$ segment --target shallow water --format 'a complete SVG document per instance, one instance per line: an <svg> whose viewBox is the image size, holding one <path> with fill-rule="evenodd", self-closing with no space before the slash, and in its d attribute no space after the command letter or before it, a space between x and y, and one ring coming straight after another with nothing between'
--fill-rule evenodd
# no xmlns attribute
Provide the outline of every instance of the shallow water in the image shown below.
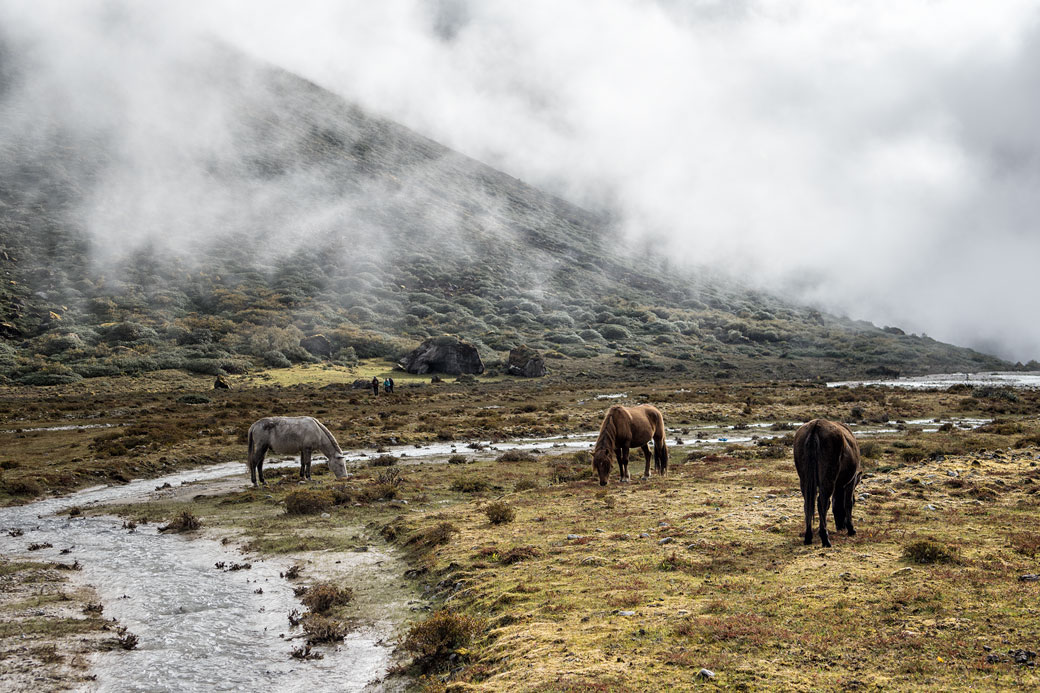
<svg viewBox="0 0 1040 693"><path fill-rule="evenodd" d="M832 382L827 383L827 387L853 387L874 385L910 389L947 389L955 385L963 384L975 386L997 386L1036 389L1040 387L1040 372L988 372L986 373L962 373L938 374L881 380L871 380Z"/></svg>
<svg viewBox="0 0 1040 693"><path fill-rule="evenodd" d="M278 575L290 565L285 561L252 561L252 569L226 572L215 568L215 562L244 563L244 556L214 540L159 534L154 525L127 531L116 518L53 515L64 508L135 498L164 483L175 484L241 472L243 465L237 463L118 486L89 489L69 496L0 510L0 551L5 555L69 563L77 559L84 568L70 577L94 586L102 598L105 618L115 617L140 639L137 649L98 655L94 670L98 677L94 690L115 691L282 690L359 690L385 674L391 649L383 640L392 636L394 624L388 620L371 624L351 634L338 648L322 648L325 659L303 662L291 658L289 652L303 641L288 641L279 635L290 635L287 614L294 609L305 610L294 596L290 584ZM394 575L379 575L378 556L368 554L344 554L341 560L367 562L372 578L392 580ZM30 552L26 549L30 543L51 543L54 547ZM23 529L24 535L11 538L6 530Z"/></svg>

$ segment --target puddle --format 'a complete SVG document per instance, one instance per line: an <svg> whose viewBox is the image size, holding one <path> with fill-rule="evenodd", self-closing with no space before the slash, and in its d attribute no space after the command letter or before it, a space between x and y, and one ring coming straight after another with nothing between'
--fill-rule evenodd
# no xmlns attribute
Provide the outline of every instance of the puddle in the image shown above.
<svg viewBox="0 0 1040 693"><path fill-rule="evenodd" d="M827 383L827 387L856 387L873 385L909 389L947 389L953 386L962 384L974 386L993 386L1035 389L1040 387L1040 372L989 372L987 373L962 373L938 374L890 379L832 382Z"/></svg>
<svg viewBox="0 0 1040 693"><path fill-rule="evenodd" d="M154 524L129 532L114 517L66 517L53 514L65 508L141 498L163 483L177 484L241 473L244 465L237 463L110 487L99 487L23 506L0 509L0 550L4 555L66 562L77 560L83 567L69 577L93 585L102 597L105 618L115 617L141 640L135 650L98 654L93 671L98 677L91 690L118 691L277 690L361 690L384 675L389 663L395 605L389 605L382 620L360 628L336 648L321 648L325 659L303 662L290 658L290 651L303 641L283 639L291 635L287 615L292 609L305 610L293 594L291 584L278 575L289 566L292 559L253 561L251 569L225 572L214 567L216 562L245 562L244 556L214 540L159 534ZM400 571L390 569L393 562L373 552L337 556L345 563L357 561L356 571L367 580L399 581ZM30 552L26 548L33 543L50 543L54 547ZM6 530L20 528L24 535L10 538Z"/></svg>

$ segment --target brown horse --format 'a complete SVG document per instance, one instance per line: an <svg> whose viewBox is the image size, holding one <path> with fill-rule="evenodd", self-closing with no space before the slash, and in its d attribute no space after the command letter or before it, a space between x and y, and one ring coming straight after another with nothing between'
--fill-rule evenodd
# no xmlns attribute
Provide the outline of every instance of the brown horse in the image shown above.
<svg viewBox="0 0 1040 693"><path fill-rule="evenodd" d="M649 442L653 440L654 446L653 456L657 472L662 475L666 473L668 457L665 441L665 429L661 412L651 405L639 405L634 407L612 406L607 412L593 451L593 465L598 474L601 486L607 485L613 459L617 459L622 483L630 480L628 469L630 448L640 447L645 457L644 478L650 478L650 456Z"/></svg>
<svg viewBox="0 0 1040 693"><path fill-rule="evenodd" d="M861 478L859 446L848 426L822 419L813 419L799 428L794 438L794 458L803 497L806 528L803 542L807 545L812 544L813 534L812 526L814 507L817 502L820 520L819 533L823 547L831 547L826 525L827 510L833 496L835 525L837 530L847 529L849 537L855 535L851 517L854 500L854 491Z"/></svg>

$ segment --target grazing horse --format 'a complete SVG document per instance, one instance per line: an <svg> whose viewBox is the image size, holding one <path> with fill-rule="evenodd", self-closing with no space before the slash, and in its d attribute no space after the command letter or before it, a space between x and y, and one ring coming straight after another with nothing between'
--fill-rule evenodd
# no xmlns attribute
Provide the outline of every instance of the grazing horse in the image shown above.
<svg viewBox="0 0 1040 693"><path fill-rule="evenodd" d="M248 432L248 461L252 484L256 487L258 475L260 484L266 485L263 473L264 458L268 450L281 454L300 453L300 478L311 478L310 464L312 450L320 450L328 459L328 465L338 479L346 476L345 456L333 435L324 425L314 418L305 416L293 417L265 417L252 424Z"/></svg>
<svg viewBox="0 0 1040 693"><path fill-rule="evenodd" d="M650 478L650 456L649 441L654 441L653 456L657 472L662 475L666 472L668 459L665 437L665 429L661 412L653 405L639 405L634 407L612 406L606 413L593 452L593 466L598 474L601 487L607 485L613 459L617 459L622 483L630 481L628 469L630 448L640 447L645 458L644 478Z"/></svg>
<svg viewBox="0 0 1040 693"><path fill-rule="evenodd" d="M854 500L854 491L861 478L860 455L857 441L848 426L823 419L814 419L801 426L795 434L794 445L794 458L801 485L806 525L804 541L806 545L812 544L814 504L818 504L820 522L819 533L823 547L831 547L826 525L826 515L833 495L835 525L837 530L847 529L849 537L855 535L851 517Z"/></svg>

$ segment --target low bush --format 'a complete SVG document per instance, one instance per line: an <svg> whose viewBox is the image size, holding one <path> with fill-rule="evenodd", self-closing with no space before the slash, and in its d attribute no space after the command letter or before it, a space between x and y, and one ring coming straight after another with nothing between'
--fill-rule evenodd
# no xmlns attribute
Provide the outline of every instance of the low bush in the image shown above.
<svg viewBox="0 0 1040 693"><path fill-rule="evenodd" d="M369 467L391 467L397 464L399 460L394 456L385 454L373 459L369 463Z"/></svg>
<svg viewBox="0 0 1040 693"><path fill-rule="evenodd" d="M312 645L342 641L346 634L346 629L343 624L319 614L308 613L301 618L300 623L306 635L306 643Z"/></svg>
<svg viewBox="0 0 1040 693"><path fill-rule="evenodd" d="M521 450L510 450L505 452L496 459L497 462L523 462L534 461L536 458L529 452Z"/></svg>
<svg viewBox="0 0 1040 693"><path fill-rule="evenodd" d="M435 526L418 532L410 537L405 541L405 545L421 550L428 550L440 545L448 543L460 531L453 524L446 522L442 522Z"/></svg>
<svg viewBox="0 0 1040 693"><path fill-rule="evenodd" d="M541 555L541 551L532 546L515 547L501 554L499 559L502 564L507 565L511 565L528 559L537 557Z"/></svg>
<svg viewBox="0 0 1040 693"><path fill-rule="evenodd" d="M489 484L482 479L470 478L456 478L452 483L450 490L465 493L476 493L485 491L489 488Z"/></svg>
<svg viewBox="0 0 1040 693"><path fill-rule="evenodd" d="M945 547L933 540L919 540L904 546L903 555L904 559L924 564L937 563L950 563L955 561L957 557L957 549Z"/></svg>
<svg viewBox="0 0 1040 693"><path fill-rule="evenodd" d="M302 597L301 602L312 612L318 614L326 614L332 607L349 604L354 598L353 591L348 587L340 587L330 582L325 582L310 587Z"/></svg>
<svg viewBox="0 0 1040 693"><path fill-rule="evenodd" d="M412 654L416 665L425 672L436 670L446 666L455 654L457 659L465 647L469 646L475 636L484 629L485 625L483 621L467 615L448 610L439 610L424 621L413 625L401 644L402 649Z"/></svg>
<svg viewBox="0 0 1040 693"><path fill-rule="evenodd" d="M328 491L309 489L301 489L290 492L285 499L286 515L313 515L328 511L333 505L335 501L333 493Z"/></svg>
<svg viewBox="0 0 1040 693"><path fill-rule="evenodd" d="M464 455L457 454L449 457L447 461L448 464L457 465L469 464L471 460Z"/></svg>
<svg viewBox="0 0 1040 693"><path fill-rule="evenodd" d="M175 532L182 532L198 530L202 525L201 520L188 510L184 510L167 524L159 527L157 531L162 532L172 531Z"/></svg>
<svg viewBox="0 0 1040 693"><path fill-rule="evenodd" d="M204 395L196 393L191 393L178 397L176 401L183 404L204 404L212 402L210 398Z"/></svg>
<svg viewBox="0 0 1040 693"><path fill-rule="evenodd" d="M500 524L512 522L515 517L515 511L511 506L503 502L496 502L488 504L485 508L485 513L492 524Z"/></svg>

